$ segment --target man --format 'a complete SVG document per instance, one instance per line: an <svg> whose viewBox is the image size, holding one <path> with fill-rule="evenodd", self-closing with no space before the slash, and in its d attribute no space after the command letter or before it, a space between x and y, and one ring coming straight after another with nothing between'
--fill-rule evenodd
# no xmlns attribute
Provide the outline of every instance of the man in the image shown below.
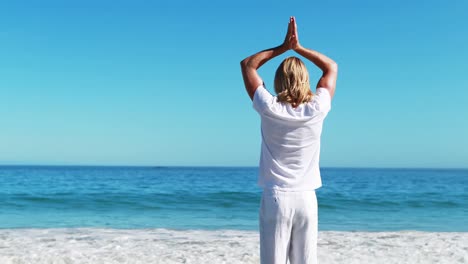
<svg viewBox="0 0 468 264"><path fill-rule="evenodd" d="M262 141L258 184L263 190L259 214L260 236L260 256L262 264L285 264L288 258L291 264L306 264L317 263L318 210L315 190L322 185L319 167L320 143L323 122L331 107L331 101L334 96L338 69L337 64L331 59L319 52L302 47L299 42L295 18L291 17L288 26L288 30L283 44L277 47L265 50L248 57L241 62L242 73L246 89L253 102L253 107L261 115L261 127ZM312 62L322 70L322 75L317 84L315 94L310 90L309 75L304 63L297 57L288 57L281 63L276 72L274 84L277 95L273 96L266 89L263 81L256 70L269 60L289 50L293 50Z"/></svg>

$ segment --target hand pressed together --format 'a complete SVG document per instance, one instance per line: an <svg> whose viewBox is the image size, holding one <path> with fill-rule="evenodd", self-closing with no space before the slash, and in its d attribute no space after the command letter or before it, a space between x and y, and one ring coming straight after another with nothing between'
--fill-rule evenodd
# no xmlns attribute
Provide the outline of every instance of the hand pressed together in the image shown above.
<svg viewBox="0 0 468 264"><path fill-rule="evenodd" d="M331 59L323 54L311 49L305 48L299 43L296 20L294 16L290 16L286 36L283 43L277 47L266 49L249 56L241 61L241 69L245 87L250 98L253 100L256 89L263 83L263 79L259 75L257 71L262 65L271 59L284 53L289 50L293 50L313 63L322 70L322 75L317 84L316 88L324 88L328 90L331 98L333 98L335 90L338 69L338 65Z"/></svg>
<svg viewBox="0 0 468 264"><path fill-rule="evenodd" d="M288 24L288 28L287 33L283 44L287 49L291 49L293 50L297 49L300 45L299 43L297 30L297 26L296 22L295 17L291 16Z"/></svg>

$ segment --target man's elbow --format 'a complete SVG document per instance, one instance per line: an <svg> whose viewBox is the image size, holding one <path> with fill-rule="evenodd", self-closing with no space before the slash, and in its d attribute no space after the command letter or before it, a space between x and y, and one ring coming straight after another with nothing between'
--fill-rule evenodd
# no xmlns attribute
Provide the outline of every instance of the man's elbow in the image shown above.
<svg viewBox="0 0 468 264"><path fill-rule="evenodd" d="M334 72L338 72L338 64L335 62L331 62L328 66L328 68L327 66L328 71Z"/></svg>
<svg viewBox="0 0 468 264"><path fill-rule="evenodd" d="M243 68L247 67L248 61L247 63L247 59L245 59L241 61L240 64L241 68Z"/></svg>
<svg viewBox="0 0 468 264"><path fill-rule="evenodd" d="M245 59L241 61L240 64L241 68L244 68L246 64Z"/></svg>
<svg viewBox="0 0 468 264"><path fill-rule="evenodd" d="M241 68L245 69L251 66L250 60L251 59L247 58L245 59L240 62Z"/></svg>

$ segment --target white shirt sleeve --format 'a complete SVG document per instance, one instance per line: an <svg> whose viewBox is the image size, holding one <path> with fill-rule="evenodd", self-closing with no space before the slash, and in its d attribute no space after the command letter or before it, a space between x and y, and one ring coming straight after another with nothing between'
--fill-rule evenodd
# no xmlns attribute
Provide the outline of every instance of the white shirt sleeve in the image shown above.
<svg viewBox="0 0 468 264"><path fill-rule="evenodd" d="M315 93L314 99L316 102L317 108L320 112L327 113L331 110L331 96L329 92L326 88L317 88L316 91L316 95Z"/></svg>
<svg viewBox="0 0 468 264"><path fill-rule="evenodd" d="M256 90L254 94L253 102L253 106L256 111L260 114L261 114L272 105L275 101L275 98L265 87L263 82Z"/></svg>

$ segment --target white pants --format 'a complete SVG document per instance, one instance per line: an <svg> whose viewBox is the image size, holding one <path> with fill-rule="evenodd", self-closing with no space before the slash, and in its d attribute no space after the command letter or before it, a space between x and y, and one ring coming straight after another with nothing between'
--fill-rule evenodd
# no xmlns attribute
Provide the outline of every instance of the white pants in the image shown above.
<svg viewBox="0 0 468 264"><path fill-rule="evenodd" d="M261 264L286 264L288 259L290 264L317 264L318 211L317 200L315 191L288 191L268 190L263 190L259 214L260 236L260 254Z"/></svg>

